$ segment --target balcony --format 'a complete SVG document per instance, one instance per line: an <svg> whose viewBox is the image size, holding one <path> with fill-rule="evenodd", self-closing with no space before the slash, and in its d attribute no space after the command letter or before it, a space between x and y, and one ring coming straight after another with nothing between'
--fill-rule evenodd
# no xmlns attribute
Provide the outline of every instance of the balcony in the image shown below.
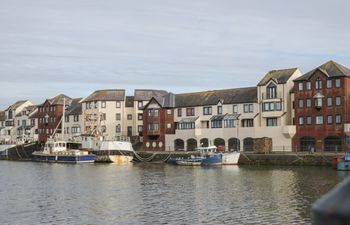
<svg viewBox="0 0 350 225"><path fill-rule="evenodd" d="M266 95L268 94L266 93L261 93L261 98L263 101L267 100L271 100L282 99L283 97L282 92L277 92L275 96Z"/></svg>

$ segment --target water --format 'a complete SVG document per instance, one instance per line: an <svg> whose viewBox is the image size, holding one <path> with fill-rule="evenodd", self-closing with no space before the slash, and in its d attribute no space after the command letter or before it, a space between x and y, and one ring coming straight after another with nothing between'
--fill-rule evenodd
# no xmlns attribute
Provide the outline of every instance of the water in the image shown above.
<svg viewBox="0 0 350 225"><path fill-rule="evenodd" d="M111 164L72 165L25 162L0 161L0 212L1 224L307 224L311 223L310 207L317 199L330 190L349 174L336 172L330 168L314 167L253 167L249 166L201 167L179 167L168 165L151 165L139 164L128 166L118 166Z"/></svg>

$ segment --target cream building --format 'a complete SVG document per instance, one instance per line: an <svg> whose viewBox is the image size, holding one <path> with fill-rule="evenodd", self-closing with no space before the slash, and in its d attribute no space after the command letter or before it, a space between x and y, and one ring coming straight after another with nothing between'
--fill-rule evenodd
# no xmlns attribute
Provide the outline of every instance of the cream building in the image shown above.
<svg viewBox="0 0 350 225"><path fill-rule="evenodd" d="M14 125L15 123L16 135L16 139L18 143L23 143L37 141L38 139L38 119L34 116L37 114L38 108L36 105L31 105L26 107L15 116Z"/></svg>
<svg viewBox="0 0 350 225"><path fill-rule="evenodd" d="M127 129L125 126L125 120L124 116L125 112L125 90L119 89L108 89L104 90L98 90L93 93L87 97L82 99L80 102L82 105L83 128L84 134L97 135L101 135L108 139L112 139L117 136L127 135Z"/></svg>
<svg viewBox="0 0 350 225"><path fill-rule="evenodd" d="M292 95L290 92L293 86L293 80L302 75L298 69L272 70L266 74L256 87L241 88L209 91L181 94L176 94L175 107L175 114L174 121L176 125L175 134L166 135L166 150L178 150L182 149L193 150L198 146L216 145L229 150L240 150L249 151L253 150L253 139L258 138L267 137L272 138L272 151L291 151L291 140L295 133L295 127L293 124L293 118Z"/></svg>
<svg viewBox="0 0 350 225"><path fill-rule="evenodd" d="M77 99L72 99L71 105L68 107L65 113L65 117L64 130L65 130L64 135L65 140L71 142L78 142L82 139L80 137L84 132L83 120L82 107L82 103L79 102L83 99L81 98L75 98Z"/></svg>

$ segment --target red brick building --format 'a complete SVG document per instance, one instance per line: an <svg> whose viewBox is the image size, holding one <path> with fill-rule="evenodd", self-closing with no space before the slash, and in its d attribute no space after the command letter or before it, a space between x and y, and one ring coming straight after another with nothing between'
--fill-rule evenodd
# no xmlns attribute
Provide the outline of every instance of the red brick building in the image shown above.
<svg viewBox="0 0 350 225"><path fill-rule="evenodd" d="M144 126L143 131L143 150L148 151L165 151L168 149L165 145L165 134L175 134L174 115L175 94L170 93L160 98L152 98L147 105L145 105L143 113L143 122Z"/></svg>
<svg viewBox="0 0 350 225"><path fill-rule="evenodd" d="M348 125L350 121L350 69L347 68L333 61L329 61L298 78L294 82L294 92L295 98L294 103L295 115L296 133L292 141L293 151L348 151L347 139L349 134L348 129Z"/></svg>
<svg viewBox="0 0 350 225"><path fill-rule="evenodd" d="M37 115L38 119L38 131L39 135L38 140L40 142L46 142L48 138L52 136L56 129L56 134L61 134L61 126L62 124L60 123L63 113L63 109L64 101L65 99L65 105L68 107L71 103L72 99L65 95L61 94L51 99L47 99L44 103L38 106L38 111Z"/></svg>

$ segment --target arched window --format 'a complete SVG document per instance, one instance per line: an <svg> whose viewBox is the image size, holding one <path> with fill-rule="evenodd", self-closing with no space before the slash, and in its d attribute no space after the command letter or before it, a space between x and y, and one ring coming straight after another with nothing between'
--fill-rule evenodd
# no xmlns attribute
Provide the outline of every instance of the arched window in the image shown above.
<svg viewBox="0 0 350 225"><path fill-rule="evenodd" d="M277 86L273 83L272 82L267 86L266 93L267 99L273 99L277 97Z"/></svg>

